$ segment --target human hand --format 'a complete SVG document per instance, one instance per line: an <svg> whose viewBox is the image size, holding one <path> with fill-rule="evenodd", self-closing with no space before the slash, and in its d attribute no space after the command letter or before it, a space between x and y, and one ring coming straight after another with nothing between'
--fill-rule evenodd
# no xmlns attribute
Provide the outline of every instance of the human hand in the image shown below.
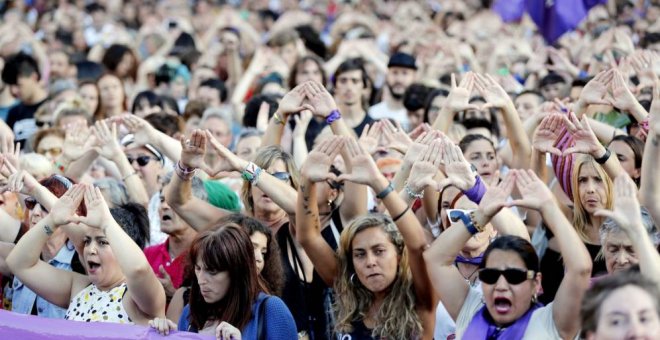
<svg viewBox="0 0 660 340"><path fill-rule="evenodd" d="M90 227L105 230L111 221L114 222L114 220L99 188L89 185L85 185L84 190L84 200L87 212L86 217L78 217L79 221Z"/></svg>
<svg viewBox="0 0 660 340"><path fill-rule="evenodd" d="M484 98L491 107L502 108L508 105L512 105L511 99L504 89L501 87L493 77L487 74L484 76L479 74L475 74L475 84L474 86L477 90Z"/></svg>
<svg viewBox="0 0 660 340"><path fill-rule="evenodd" d="M0 144L0 152L4 157L6 162L12 165L15 169L19 169L20 143L14 144L14 138L13 134L9 135L3 136Z"/></svg>
<svg viewBox="0 0 660 340"><path fill-rule="evenodd" d="M349 181L354 183L368 185L374 188L377 182L377 180L383 177L370 154L359 145L357 141L351 138L345 142L344 147L348 157L351 161L352 168L350 173L341 174L338 179L340 181Z"/></svg>
<svg viewBox="0 0 660 340"><path fill-rule="evenodd" d="M512 170L516 175L516 185L522 197L522 198L512 201L507 204L508 207L517 206L537 210L554 205L554 196L550 190L539 178L532 170Z"/></svg>
<svg viewBox="0 0 660 340"><path fill-rule="evenodd" d="M176 290L174 287L170 276L164 268L162 264L159 266L159 270L161 277L157 277L164 289L167 297L172 297L174 294Z"/></svg>
<svg viewBox="0 0 660 340"><path fill-rule="evenodd" d="M591 80L585 85L580 94L579 99L586 104L600 104L609 105L610 103L605 97L608 91L608 85L612 80L614 76L614 71L610 69L599 73Z"/></svg>
<svg viewBox="0 0 660 340"><path fill-rule="evenodd" d="M515 184L516 176L516 172L511 170L498 186L490 186L480 201L478 209L481 211L484 216L491 218L499 212L503 208L507 206L507 199L511 194Z"/></svg>
<svg viewBox="0 0 660 340"><path fill-rule="evenodd" d="M213 168L206 166L204 170L209 176L214 177L218 174L225 171L243 171L248 164L248 162L241 159L216 140L209 130L205 130L207 140L220 158L217 165Z"/></svg>
<svg viewBox="0 0 660 340"><path fill-rule="evenodd" d="M304 93L313 108L313 112L318 116L325 118L329 116L332 111L337 109L337 106L332 95L327 91L323 85L317 82L309 81L302 84Z"/></svg>
<svg viewBox="0 0 660 340"><path fill-rule="evenodd" d="M574 78L578 77L580 72L579 68L573 64L569 58L556 49L551 46L548 50L548 54L553 64L551 65L547 65L548 70L569 75Z"/></svg>
<svg viewBox="0 0 660 340"><path fill-rule="evenodd" d="M40 186L39 182L30 174L24 170L19 170L10 176L7 181L7 190L14 192L19 192L24 195L33 196L36 188Z"/></svg>
<svg viewBox="0 0 660 340"><path fill-rule="evenodd" d="M456 81L455 76L452 72L451 79L451 90L445 102L445 106L453 112L457 112L472 108L477 108L475 105L469 104L470 95L475 85L474 73L468 72L463 78L458 86L456 86Z"/></svg>
<svg viewBox="0 0 660 340"><path fill-rule="evenodd" d="M532 141L532 146L541 153L550 153L558 156L562 156L562 151L555 147L555 145L560 135L564 120L563 115L558 113L555 113L545 117L535 131Z"/></svg>
<svg viewBox="0 0 660 340"><path fill-rule="evenodd" d="M438 171L442 160L443 141L439 140L434 140L421 155L420 159L414 163L408 179L407 184L410 190L415 193L421 192L428 187L436 186L434 178Z"/></svg>
<svg viewBox="0 0 660 340"><path fill-rule="evenodd" d="M413 164L420 159L421 155L425 152L431 143L435 140L442 137L442 133L436 130L430 130L432 131L422 133L410 146L405 153L403 161L407 164Z"/></svg>
<svg viewBox="0 0 660 340"><path fill-rule="evenodd" d="M293 116L296 125L292 133L293 138L305 138L306 132L309 124L313 116L312 112L309 110L303 110L298 114Z"/></svg>
<svg viewBox="0 0 660 340"><path fill-rule="evenodd" d="M345 138L338 136L333 136L322 141L310 152L301 168L301 173L303 177L314 183L324 181L330 179L335 179L335 175L328 170L343 147L346 142Z"/></svg>
<svg viewBox="0 0 660 340"><path fill-rule="evenodd" d="M299 112L305 109L313 110L315 109L308 104L303 104L303 100L305 99L305 91L304 91L306 83L304 83L297 86L293 89L285 94L281 100L279 104L278 109L283 115L287 116L293 113Z"/></svg>
<svg viewBox="0 0 660 340"><path fill-rule="evenodd" d="M228 323L223 321L217 326L215 336L216 334L216 340L241 340L241 332L235 327Z"/></svg>
<svg viewBox="0 0 660 340"><path fill-rule="evenodd" d="M64 195L57 200L50 211L49 215L48 215L54 227L56 227L73 222L79 222L82 218L76 214L76 212L82 201L87 186L83 184L76 184L69 189ZM89 206L87 206L87 214L88 216L94 212L89 210ZM101 216L96 218L102 218Z"/></svg>
<svg viewBox="0 0 660 340"><path fill-rule="evenodd" d="M413 142L408 135L402 128L398 120L396 123L396 128L389 119L382 119L382 134L384 141L388 148L395 150L401 153L401 154L405 154L410 146L414 143Z"/></svg>
<svg viewBox="0 0 660 340"><path fill-rule="evenodd" d="M461 150L458 145L456 145L449 141L446 141L443 150L443 160L445 167L446 178L438 183L438 191L440 191L446 187L451 185L463 191L466 191L473 187L476 183L476 174L472 169L471 164L465 159Z"/></svg>
<svg viewBox="0 0 660 340"><path fill-rule="evenodd" d="M157 331L159 334L164 335L169 335L170 332L173 331L177 330L178 326L173 322L165 318L156 318L154 319L149 321L149 326Z"/></svg>
<svg viewBox="0 0 660 340"><path fill-rule="evenodd" d="M92 134L87 126L87 122L79 122L67 127L64 141L62 149L64 158L69 161L74 161L79 159L96 144L96 139Z"/></svg>
<svg viewBox="0 0 660 340"><path fill-rule="evenodd" d="M637 196L637 187L628 174L622 173L615 178L614 183L614 202L612 210L602 209L597 210L594 215L601 217L610 218L614 220L618 226L619 226L628 233L636 227L643 227L640 210L640 205Z"/></svg>
<svg viewBox="0 0 660 340"><path fill-rule="evenodd" d="M189 139L186 139L184 135L180 137L181 149L180 163L183 168L199 168L204 169L206 165L204 158L206 153L207 137L205 132L199 129L195 129Z"/></svg>
<svg viewBox="0 0 660 340"><path fill-rule="evenodd" d="M432 127L428 123L424 123L419 125L415 128L408 134L409 138L413 140L417 139L420 135L426 132L432 131Z"/></svg>
<svg viewBox="0 0 660 340"><path fill-rule="evenodd" d="M158 132L150 123L143 119L135 115L131 114L126 114L121 117L123 125L134 135L134 139L133 143L138 146L142 146L146 144L153 144Z"/></svg>
<svg viewBox="0 0 660 340"><path fill-rule="evenodd" d="M363 130L361 135L359 139L359 144L369 155L373 155L377 149L380 137L382 135L381 124L379 120L372 125L367 124Z"/></svg>
<svg viewBox="0 0 660 340"><path fill-rule="evenodd" d="M575 153L581 153L590 155L597 159L601 156L600 152L605 148L600 143L589 125L587 116L583 116L582 121L578 120L574 113L570 112L568 117L562 116L565 125L572 136L573 136L574 142L573 146L564 150L563 154L564 156Z"/></svg>
<svg viewBox="0 0 660 340"><path fill-rule="evenodd" d="M612 96L611 105L619 109L627 111L633 111L638 104L638 101L629 89L623 76L616 68L614 71L613 78L611 84L612 92Z"/></svg>
<svg viewBox="0 0 660 340"><path fill-rule="evenodd" d="M117 137L117 128L116 123L113 123L110 129L105 120L96 121L96 123L92 129L96 142L94 149L100 156L111 160L124 155L123 153Z"/></svg>

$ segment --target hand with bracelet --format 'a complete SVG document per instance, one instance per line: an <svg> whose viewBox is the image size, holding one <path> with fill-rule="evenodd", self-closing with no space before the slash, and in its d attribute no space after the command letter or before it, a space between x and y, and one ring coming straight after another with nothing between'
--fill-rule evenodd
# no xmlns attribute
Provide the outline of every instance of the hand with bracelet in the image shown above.
<svg viewBox="0 0 660 340"><path fill-rule="evenodd" d="M206 152L206 148L207 140L205 132L199 129L195 129L188 140L183 135L180 139L181 149L181 154L180 159L177 165L175 165L175 173L183 180L189 180L194 174L196 169L201 169L205 170L207 166L204 159Z"/></svg>
<svg viewBox="0 0 660 340"><path fill-rule="evenodd" d="M489 187L481 200L477 209L472 212L470 216L475 229L478 231L482 231L484 226L502 209L507 206L507 200L512 192L516 182L516 172L512 170L507 175L498 185Z"/></svg>
<svg viewBox="0 0 660 340"><path fill-rule="evenodd" d="M564 116L564 123L574 140L574 145L564 150L563 154L564 156L575 153L581 153L590 155L597 160L605 160L598 162L602 164L609 158L610 151L599 142L595 134L589 125L588 118L585 116L579 121L573 112L569 112L568 117Z"/></svg>
<svg viewBox="0 0 660 340"><path fill-rule="evenodd" d="M454 144L450 141L446 141L442 150L442 159L444 164L444 168L447 178L438 182L437 186L438 192L448 186L453 186L465 192L476 186L478 182L477 178L478 176L473 169L472 165L465 159L459 146Z"/></svg>
<svg viewBox="0 0 660 340"><path fill-rule="evenodd" d="M443 143L441 140L434 140L421 155L421 157L414 163L407 182L403 189L410 199L418 199L423 197L423 193L425 189L431 187L435 189L436 185L434 178L438 171L441 163L441 158Z"/></svg>
<svg viewBox="0 0 660 340"><path fill-rule="evenodd" d="M322 182L331 179L335 179L335 175L329 171L330 167L337 156L343 148L346 141L346 138L338 136L333 136L322 141L311 151L301 168L301 174L303 178L313 183Z"/></svg>

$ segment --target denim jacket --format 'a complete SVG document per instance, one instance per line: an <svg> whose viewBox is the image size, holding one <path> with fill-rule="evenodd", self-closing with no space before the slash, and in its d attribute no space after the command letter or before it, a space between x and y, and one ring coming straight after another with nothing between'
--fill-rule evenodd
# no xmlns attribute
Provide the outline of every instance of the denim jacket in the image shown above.
<svg viewBox="0 0 660 340"><path fill-rule="evenodd" d="M61 308L51 303L39 296L25 285L16 277L14 277L12 288L12 311L24 314L31 314L34 305L36 300L36 305L37 315L42 317L63 319L67 310L66 308ZM47 262L54 267L70 271L72 270L71 263L73 256L76 254L74 245L68 240L53 259Z"/></svg>

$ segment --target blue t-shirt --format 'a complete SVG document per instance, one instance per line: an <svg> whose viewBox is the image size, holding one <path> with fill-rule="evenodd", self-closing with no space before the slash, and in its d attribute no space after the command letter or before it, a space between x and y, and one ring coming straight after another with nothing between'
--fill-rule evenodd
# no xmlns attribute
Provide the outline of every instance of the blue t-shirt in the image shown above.
<svg viewBox="0 0 660 340"><path fill-rule="evenodd" d="M282 300L275 296L269 296L260 292L252 308L252 317L248 323L241 331L243 340L257 340L258 328L258 321L260 316L258 314L261 303L268 297L264 311L266 319L263 321L265 328L265 339L270 340L286 340L297 339L297 332L295 322L289 310ZM197 330L191 329L189 320L190 312L190 306L188 303L184 308L178 323L178 331L192 331L196 332Z"/></svg>

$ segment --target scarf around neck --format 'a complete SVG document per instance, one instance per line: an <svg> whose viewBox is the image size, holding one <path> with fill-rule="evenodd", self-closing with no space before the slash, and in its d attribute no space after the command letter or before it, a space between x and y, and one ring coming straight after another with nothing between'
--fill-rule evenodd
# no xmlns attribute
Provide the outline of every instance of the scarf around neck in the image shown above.
<svg viewBox="0 0 660 340"><path fill-rule="evenodd" d="M465 339L484 340L519 340L523 337L529 322L534 311L543 305L536 303L531 305L528 311L513 323L505 328L500 328L496 326L485 305L475 314L462 337Z"/></svg>

